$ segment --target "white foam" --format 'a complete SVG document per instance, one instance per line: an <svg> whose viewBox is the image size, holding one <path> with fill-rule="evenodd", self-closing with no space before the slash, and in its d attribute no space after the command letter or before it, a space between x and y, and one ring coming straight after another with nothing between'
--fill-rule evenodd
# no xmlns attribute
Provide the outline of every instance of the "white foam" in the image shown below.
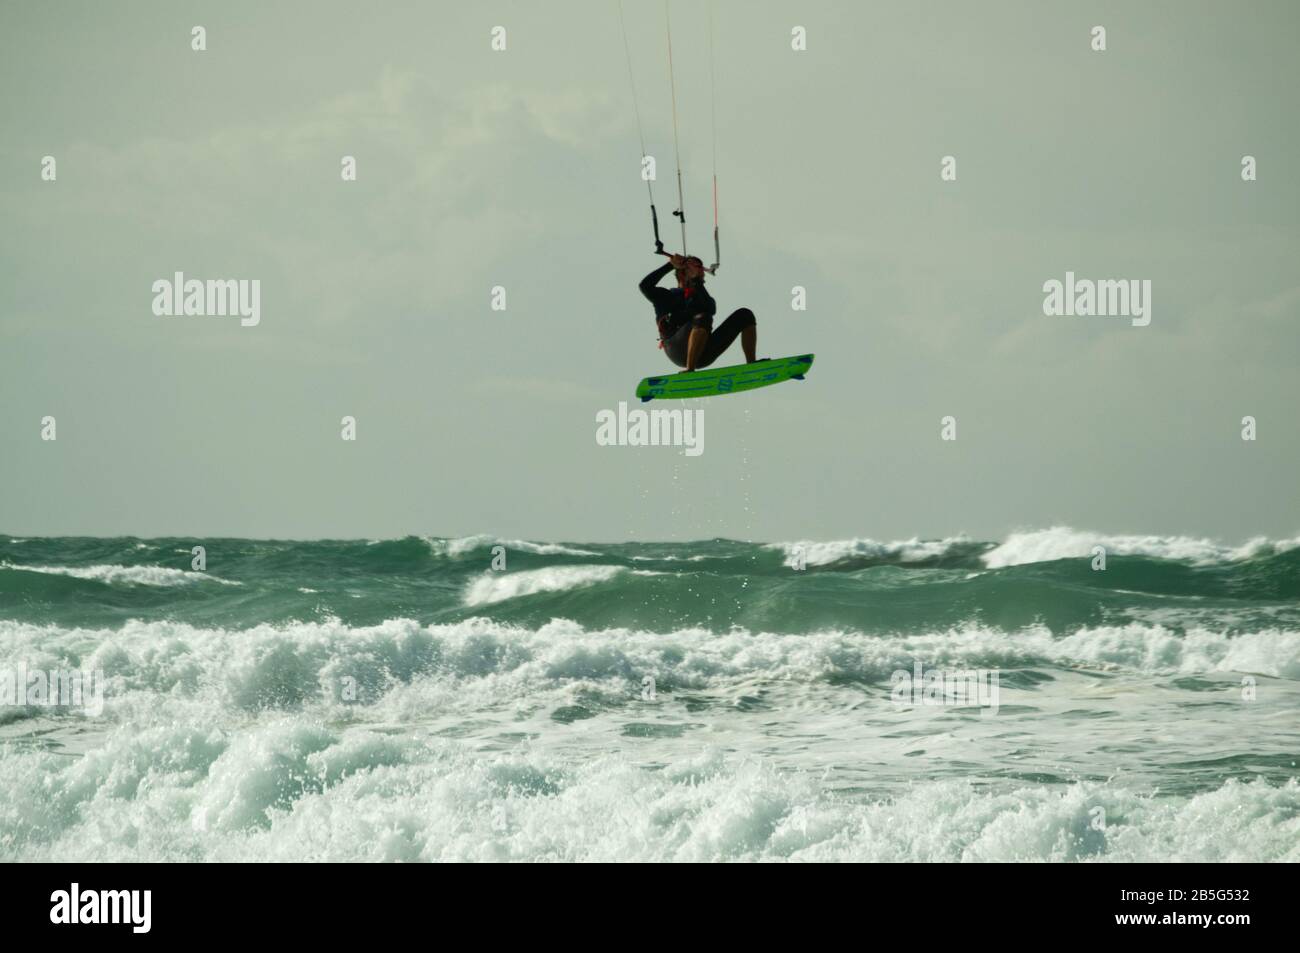
<svg viewBox="0 0 1300 953"><path fill-rule="evenodd" d="M624 695L645 672L683 689L728 692L755 681L814 687L833 682L882 681L920 660L928 667L1009 669L1042 664L1145 675L1235 674L1300 680L1300 631L1273 629L1232 635L1196 627L1182 634L1159 625L1096 627L1057 637L1041 625L1012 632L974 625L924 634L883 636L833 630L796 635L733 630L722 634L693 628L661 633L619 628L593 630L560 618L534 629L476 618L454 623L426 625L396 618L373 626L348 626L335 619L232 630L201 628L174 622L130 622L117 629L71 629L0 620L0 664L49 669L86 667L102 671L109 680L106 702L110 717L164 697L182 707L192 702L214 712L329 709L341 703L345 683L357 686L359 705L386 708L393 719L419 718L430 710L471 712L524 702L572 683Z"/></svg>
<svg viewBox="0 0 1300 953"><path fill-rule="evenodd" d="M598 556L597 552L569 547L556 543L540 543L523 540L507 540L489 535L479 534L460 538L441 538L425 537L426 541L434 555L458 558L475 550L496 545L504 546L508 551L513 550L541 555L561 555Z"/></svg>
<svg viewBox="0 0 1300 953"><path fill-rule="evenodd" d="M191 585L201 581L207 581L230 585L243 585L238 582L219 578L205 572L187 571L167 567L153 566L96 565L85 567L45 566L25 565L2 562L0 568L46 574L60 575L112 584L146 585L163 587Z"/></svg>
<svg viewBox="0 0 1300 953"><path fill-rule="evenodd" d="M1069 558L1091 557L1095 546L1104 546L1109 555L1139 555L1205 565L1220 562L1233 562L1300 549L1300 537L1276 540L1258 536L1234 547L1204 538L1149 535L1114 535L1057 526L1046 529L1014 533L980 557L989 569ZM908 539L885 542L867 538L821 541L796 541L765 544L784 553L784 565L795 566L801 553L806 565L829 565L850 558L893 559L906 563L944 557L954 546L971 544L971 539L964 535L935 540Z"/></svg>
<svg viewBox="0 0 1300 953"><path fill-rule="evenodd" d="M706 560L711 557L700 554L684 557L672 555L648 556L634 555L629 558L633 561L668 562L682 561L689 562L697 562Z"/></svg>
<svg viewBox="0 0 1300 953"><path fill-rule="evenodd" d="M607 581L624 571L622 567L606 565L589 566L561 566L507 573L488 571L471 581L467 586L463 596L463 603L468 606L481 606L540 593L571 590Z"/></svg>
<svg viewBox="0 0 1300 953"><path fill-rule="evenodd" d="M164 860L606 860L1219 861L1300 860L1300 785L1230 782L1191 797L1159 797L1126 782L1046 785L915 779L897 794L843 795L844 778L897 774L915 747L941 769L955 759L998 760L1003 722L941 722L927 735L894 739L901 715L855 687L922 659L929 667L1021 666L1040 658L1107 674L1064 672L1015 690L1029 709L1013 715L1037 749L1050 741L1093 768L1098 734L1058 715L1088 702L1124 713L1095 725L1185 760L1161 733L1196 747L1206 739L1163 717L1179 699L1149 673L1248 672L1300 680L1300 633L1277 629L1232 636L1196 628L1181 636L1160 626L1095 627L1057 638L1040 626L1012 632L980 627L895 637L833 631L791 635L747 631L592 629L561 619L532 629L479 618L431 626L403 618L354 628L335 618L227 631L159 621L80 630L0 621L0 663L99 669L108 677L105 714L60 737L79 750L54 753L14 743L0 747L0 860L125 861ZM1293 723L1282 685L1261 684L1259 707L1237 706L1244 734L1235 750L1267 752L1285 744ZM727 699L777 694L777 707L756 716L715 710L706 715L666 707L687 696L728 708ZM788 760L819 739L810 773L708 748L709 738L728 731L727 749L776 751ZM627 721L700 722L684 740L629 739L616 733ZM604 711L586 722L558 723L550 714L568 704ZM659 679L663 709L637 702L641 675ZM874 746L838 741L873 719ZM1224 680L1222 696L1196 695L1212 706L1235 696L1235 680ZM763 726L780 717L800 731L763 734ZM851 772L825 784L821 773L847 764ZM1093 828L1095 808L1105 810L1106 831ZM1129 723L1146 710L1159 718Z"/></svg>
<svg viewBox="0 0 1300 953"><path fill-rule="evenodd" d="M119 731L93 752L73 761L43 752L8 752L0 778L0 858L29 861L670 861L886 861L965 862L1083 861L1146 862L1300 861L1300 784L1228 783L1186 799L1138 794L1119 784L1022 785L999 792L963 781L922 781L896 798L849 799L823 788L812 775L774 770L767 762L705 750L647 771L618 752L573 765L528 753L497 754L468 751L452 742L401 740L363 731L329 729L302 719L284 719L253 727L231 738L198 726L166 726L141 732ZM1094 825L1099 807L1108 821L1104 831Z"/></svg>
<svg viewBox="0 0 1300 953"><path fill-rule="evenodd" d="M1189 562L1200 565L1247 560L1258 556L1280 553L1300 547L1300 538L1274 541L1258 536L1234 548L1208 539L1177 536L1160 536L1110 535L1058 526L1047 529L1012 534L1001 544L983 555L982 559L990 569L1070 558L1092 557L1094 547L1103 546L1108 556L1134 555Z"/></svg>
<svg viewBox="0 0 1300 953"><path fill-rule="evenodd" d="M917 562L942 556L955 545L970 543L967 537L959 536L936 540L924 540L914 537L908 540L882 542L866 538L825 541L798 541L767 544L767 548L779 549L784 553L786 566L795 566L801 553L806 565L828 565L850 558L890 558L905 562Z"/></svg>

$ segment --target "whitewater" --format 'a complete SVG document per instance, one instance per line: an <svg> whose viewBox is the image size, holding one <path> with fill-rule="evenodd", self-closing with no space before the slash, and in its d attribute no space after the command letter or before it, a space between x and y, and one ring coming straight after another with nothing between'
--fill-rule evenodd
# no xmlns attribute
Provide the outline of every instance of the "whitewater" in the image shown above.
<svg viewBox="0 0 1300 953"><path fill-rule="evenodd" d="M1300 861L1300 538L1221 540L1095 533L1055 526L990 541L951 539L650 543L535 542L490 536L308 541L0 537L0 671L101 672L102 710L18 701L0 704L0 857L7 861L508 861ZM917 669L998 673L996 713L965 704L899 705L890 695L896 677ZM206 547L207 570L190 569L195 544ZM1107 551L1106 569L1093 569L1097 546Z"/></svg>

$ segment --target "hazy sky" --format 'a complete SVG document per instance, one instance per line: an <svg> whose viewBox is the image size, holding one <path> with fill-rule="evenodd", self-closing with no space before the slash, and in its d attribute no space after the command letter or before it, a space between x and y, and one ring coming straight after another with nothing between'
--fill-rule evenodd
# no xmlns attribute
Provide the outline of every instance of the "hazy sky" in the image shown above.
<svg viewBox="0 0 1300 953"><path fill-rule="evenodd" d="M983 536L1060 523L1114 532L1294 536L1300 529L1300 152L1296 2L719 2L713 7L723 268L709 284L723 315L744 304L757 312L762 355L817 354L809 380L705 402L705 451L596 446L596 412L630 399L637 379L668 368L637 281L655 265L617 5L607 0L491 3L175 2L4 3L0 21L0 533L49 535L364 536L492 534L566 540ZM711 130L706 7L674 0L673 34L691 251L708 252ZM670 247L672 143L662 3L632 0L625 7L637 88ZM1081 277L1150 279L1153 320L1142 329L1119 317L1044 317L1042 284L1071 270ZM155 317L151 284L179 270L189 277L260 279L261 325L245 328L236 317ZM1241 181L1241 156L1258 158L1258 182ZM341 156L357 157L358 181L341 181ZM358 441L340 440L342 416L358 418ZM956 156L958 181L940 181L942 156ZM1095 24L1107 27L1107 52L1089 49ZM507 311L490 310L492 286L507 288ZM1258 441L1240 439L1244 415L1258 419ZM191 51L192 26L207 28L207 51ZM944 415L957 418L957 441L939 439ZM489 48L494 25L506 27L507 51ZM791 50L793 26L807 28L807 51ZM41 181L43 156L57 159L57 181ZM43 416L57 418L57 441L41 440ZM794 285L807 288L807 311L791 310Z"/></svg>

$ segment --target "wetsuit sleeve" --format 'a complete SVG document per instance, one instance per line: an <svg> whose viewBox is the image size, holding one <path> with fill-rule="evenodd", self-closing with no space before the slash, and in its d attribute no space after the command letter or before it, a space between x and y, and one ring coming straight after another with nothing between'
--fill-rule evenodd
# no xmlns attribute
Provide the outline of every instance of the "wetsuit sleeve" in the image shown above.
<svg viewBox="0 0 1300 953"><path fill-rule="evenodd" d="M642 294L658 308L662 300L663 293L668 290L657 287L658 283L672 268L672 263L670 262L649 273L640 283L639 288Z"/></svg>

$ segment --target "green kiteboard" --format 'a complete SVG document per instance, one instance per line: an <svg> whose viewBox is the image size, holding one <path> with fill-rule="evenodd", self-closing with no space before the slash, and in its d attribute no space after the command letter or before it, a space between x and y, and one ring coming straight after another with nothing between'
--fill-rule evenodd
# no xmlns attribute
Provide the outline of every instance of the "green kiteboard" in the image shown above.
<svg viewBox="0 0 1300 953"><path fill-rule="evenodd" d="M790 379L803 380L813 362L814 355L808 354L718 368L710 367L695 371L642 379L635 392L643 403L655 399L679 399L715 396L745 391L780 383Z"/></svg>

